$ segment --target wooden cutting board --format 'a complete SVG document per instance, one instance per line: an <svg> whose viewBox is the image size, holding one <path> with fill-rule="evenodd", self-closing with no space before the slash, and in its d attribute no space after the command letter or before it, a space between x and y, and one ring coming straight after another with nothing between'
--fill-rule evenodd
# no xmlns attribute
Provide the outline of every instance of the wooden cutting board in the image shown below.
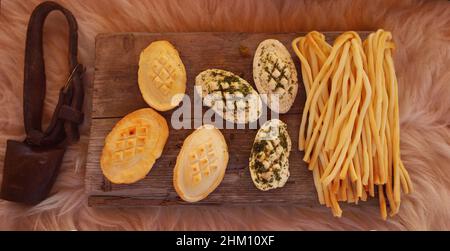
<svg viewBox="0 0 450 251"><path fill-rule="evenodd" d="M86 170L86 189L89 194L88 205L93 206L118 206L203 205L227 205L294 204L308 206L319 206L311 173L302 160L304 153L297 150L299 125L305 99L305 92L301 79L300 63L291 48L291 41L296 37L306 33L122 33L120 34L103 34L96 37L95 79L91 91L92 103L91 124ZM293 146L290 158L290 177L285 187L265 192L260 191L253 185L248 168L248 158L257 129L222 129L228 145L230 158L224 178L219 187L205 199L197 203L185 203L177 196L172 183L173 170L177 156L184 140L193 130L184 129L174 130L170 123L173 110L161 113L167 120L170 130L169 137L162 155L145 179L130 185L113 185L102 176L99 161L105 138L117 121L128 113L140 108L148 107L141 96L137 81L139 53L153 41L162 39L170 41L178 50L187 72L187 95L193 97L195 75L208 68L218 68L231 71L243 77L254 87L252 72L253 55L259 43L268 37L280 40L291 53L299 74L299 91L294 104L288 113L280 116L281 120L287 123ZM328 42L332 43L341 32L325 32ZM361 37L365 38L369 32L360 32Z"/></svg>

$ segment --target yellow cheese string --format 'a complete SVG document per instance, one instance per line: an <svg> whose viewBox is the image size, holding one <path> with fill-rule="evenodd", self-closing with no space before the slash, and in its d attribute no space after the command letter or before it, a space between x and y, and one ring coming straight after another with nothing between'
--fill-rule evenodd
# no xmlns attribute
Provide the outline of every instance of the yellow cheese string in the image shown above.
<svg viewBox="0 0 450 251"><path fill-rule="evenodd" d="M356 32L346 32L337 37L332 47L327 43L323 34L314 31L293 40L292 47L301 62L303 81L307 95L299 131L299 150L305 150L304 161L309 162L308 167L313 173L314 184L318 195L319 203L330 208L334 216L339 217L343 214L338 202L345 201L356 204L360 201L366 201L368 196L374 197L376 189L379 198L380 212L383 219L387 219L387 206L389 206L391 216L398 213L401 202L401 191L408 194L413 190L410 177L400 158L400 142L398 98L398 87L392 55L395 46L390 32L380 30L369 35L363 43Z"/></svg>

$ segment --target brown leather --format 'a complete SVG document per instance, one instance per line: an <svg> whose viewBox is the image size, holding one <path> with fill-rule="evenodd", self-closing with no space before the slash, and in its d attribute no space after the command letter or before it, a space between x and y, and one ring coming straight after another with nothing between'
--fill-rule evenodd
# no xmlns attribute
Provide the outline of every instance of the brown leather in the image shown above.
<svg viewBox="0 0 450 251"><path fill-rule="evenodd" d="M46 198L55 180L65 152L65 148L59 147L37 147L28 145L17 141L7 140L7 149L5 159L5 166L3 174L2 192L1 195L2 199L29 204L35 204Z"/></svg>
<svg viewBox="0 0 450 251"><path fill-rule="evenodd" d="M58 118L59 114L58 111L62 105L67 105L76 110L81 111L83 100L83 88L80 77L83 68L78 66L77 55L77 46L78 40L77 27L77 23L71 12L55 2L44 2L36 7L31 16L27 32L27 36L25 56L24 87L24 115L25 129L27 133L27 140L30 144L43 146L59 144L68 136L69 141L78 140L79 136L78 129L78 124L70 121L65 121ZM41 128L43 107L46 87L45 67L43 53L43 27L45 19L49 13L55 10L61 11L67 19L69 26L69 63L70 69L76 69L68 86L64 86L61 90L58 104L50 124L44 133Z"/></svg>
<svg viewBox="0 0 450 251"><path fill-rule="evenodd" d="M78 63L77 56L78 37L77 30L77 23L71 12L55 2L44 2L37 6L30 17L27 33L25 56L23 108L25 129L27 136L24 142L8 140L6 152L2 186L0 195L3 199L31 204L37 203L46 198L56 178L67 145L79 139L78 125L83 121L82 107L84 94L84 90L81 79L84 67ZM62 12L68 21L69 27L69 65L71 70L67 81L60 91L58 103L48 128L43 132L41 124L46 87L45 65L43 55L43 25L48 14L55 10Z"/></svg>

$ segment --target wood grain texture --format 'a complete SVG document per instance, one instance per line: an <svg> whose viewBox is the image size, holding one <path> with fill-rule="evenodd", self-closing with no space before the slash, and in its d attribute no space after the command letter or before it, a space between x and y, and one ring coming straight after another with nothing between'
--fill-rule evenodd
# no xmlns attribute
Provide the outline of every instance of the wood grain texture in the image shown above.
<svg viewBox="0 0 450 251"><path fill-rule="evenodd" d="M103 34L96 37L95 77L92 97L92 120L86 169L86 188L89 195L89 206L127 206L198 205L289 204L300 204L306 206L319 206L312 178L312 173L307 170L306 164L302 161L303 153L297 150L299 125L305 99L305 93L301 79L299 61L293 52L290 45L292 39L305 33L167 33L163 34L153 33L124 33L120 34ZM268 38L279 39L288 49L292 55L299 74L299 91L293 106L287 114L280 115L280 119L287 123L293 146L290 158L290 177L284 188L263 192L256 189L251 180L248 168L248 160L256 129L222 129L229 148L230 159L223 181L218 188L205 199L199 202L191 204L181 201L173 188L172 179L176 158L184 140L193 130L189 129L174 129L170 122L173 110L161 113L167 120L170 128L169 137L162 155L145 179L130 185L116 185L109 182L102 176L99 161L105 137L120 118L137 109L147 107L140 93L137 82L138 61L140 52L154 40L169 40L178 50L187 72L187 94L192 98L195 75L208 68L218 68L231 71L243 77L254 87L252 73L253 54L260 42ZM325 32L328 42L332 43L340 32ZM361 37L365 38L368 32L360 32ZM198 118L190 118L194 121L201 122Z"/></svg>

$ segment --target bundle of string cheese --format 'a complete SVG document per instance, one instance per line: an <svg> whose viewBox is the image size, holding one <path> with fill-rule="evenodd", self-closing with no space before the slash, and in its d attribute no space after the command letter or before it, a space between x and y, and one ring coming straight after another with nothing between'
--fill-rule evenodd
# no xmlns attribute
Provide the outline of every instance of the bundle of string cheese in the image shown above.
<svg viewBox="0 0 450 251"><path fill-rule="evenodd" d="M301 67L307 98L302 116L299 137L299 150L305 151L304 159L313 173L314 181L320 203L332 209L333 215L340 217L343 213L338 202L345 201L357 204L359 200L365 201L368 196L374 197L376 188L379 197L381 216L387 219L386 196L393 216L398 212L400 204L400 183L404 192L408 193L412 190L410 178L400 159L397 81L392 56L392 50L394 46L390 32L380 30L370 35L363 44L357 32L349 31L337 37L332 47L327 43L323 34L314 31L293 40L292 47L302 63Z"/></svg>

